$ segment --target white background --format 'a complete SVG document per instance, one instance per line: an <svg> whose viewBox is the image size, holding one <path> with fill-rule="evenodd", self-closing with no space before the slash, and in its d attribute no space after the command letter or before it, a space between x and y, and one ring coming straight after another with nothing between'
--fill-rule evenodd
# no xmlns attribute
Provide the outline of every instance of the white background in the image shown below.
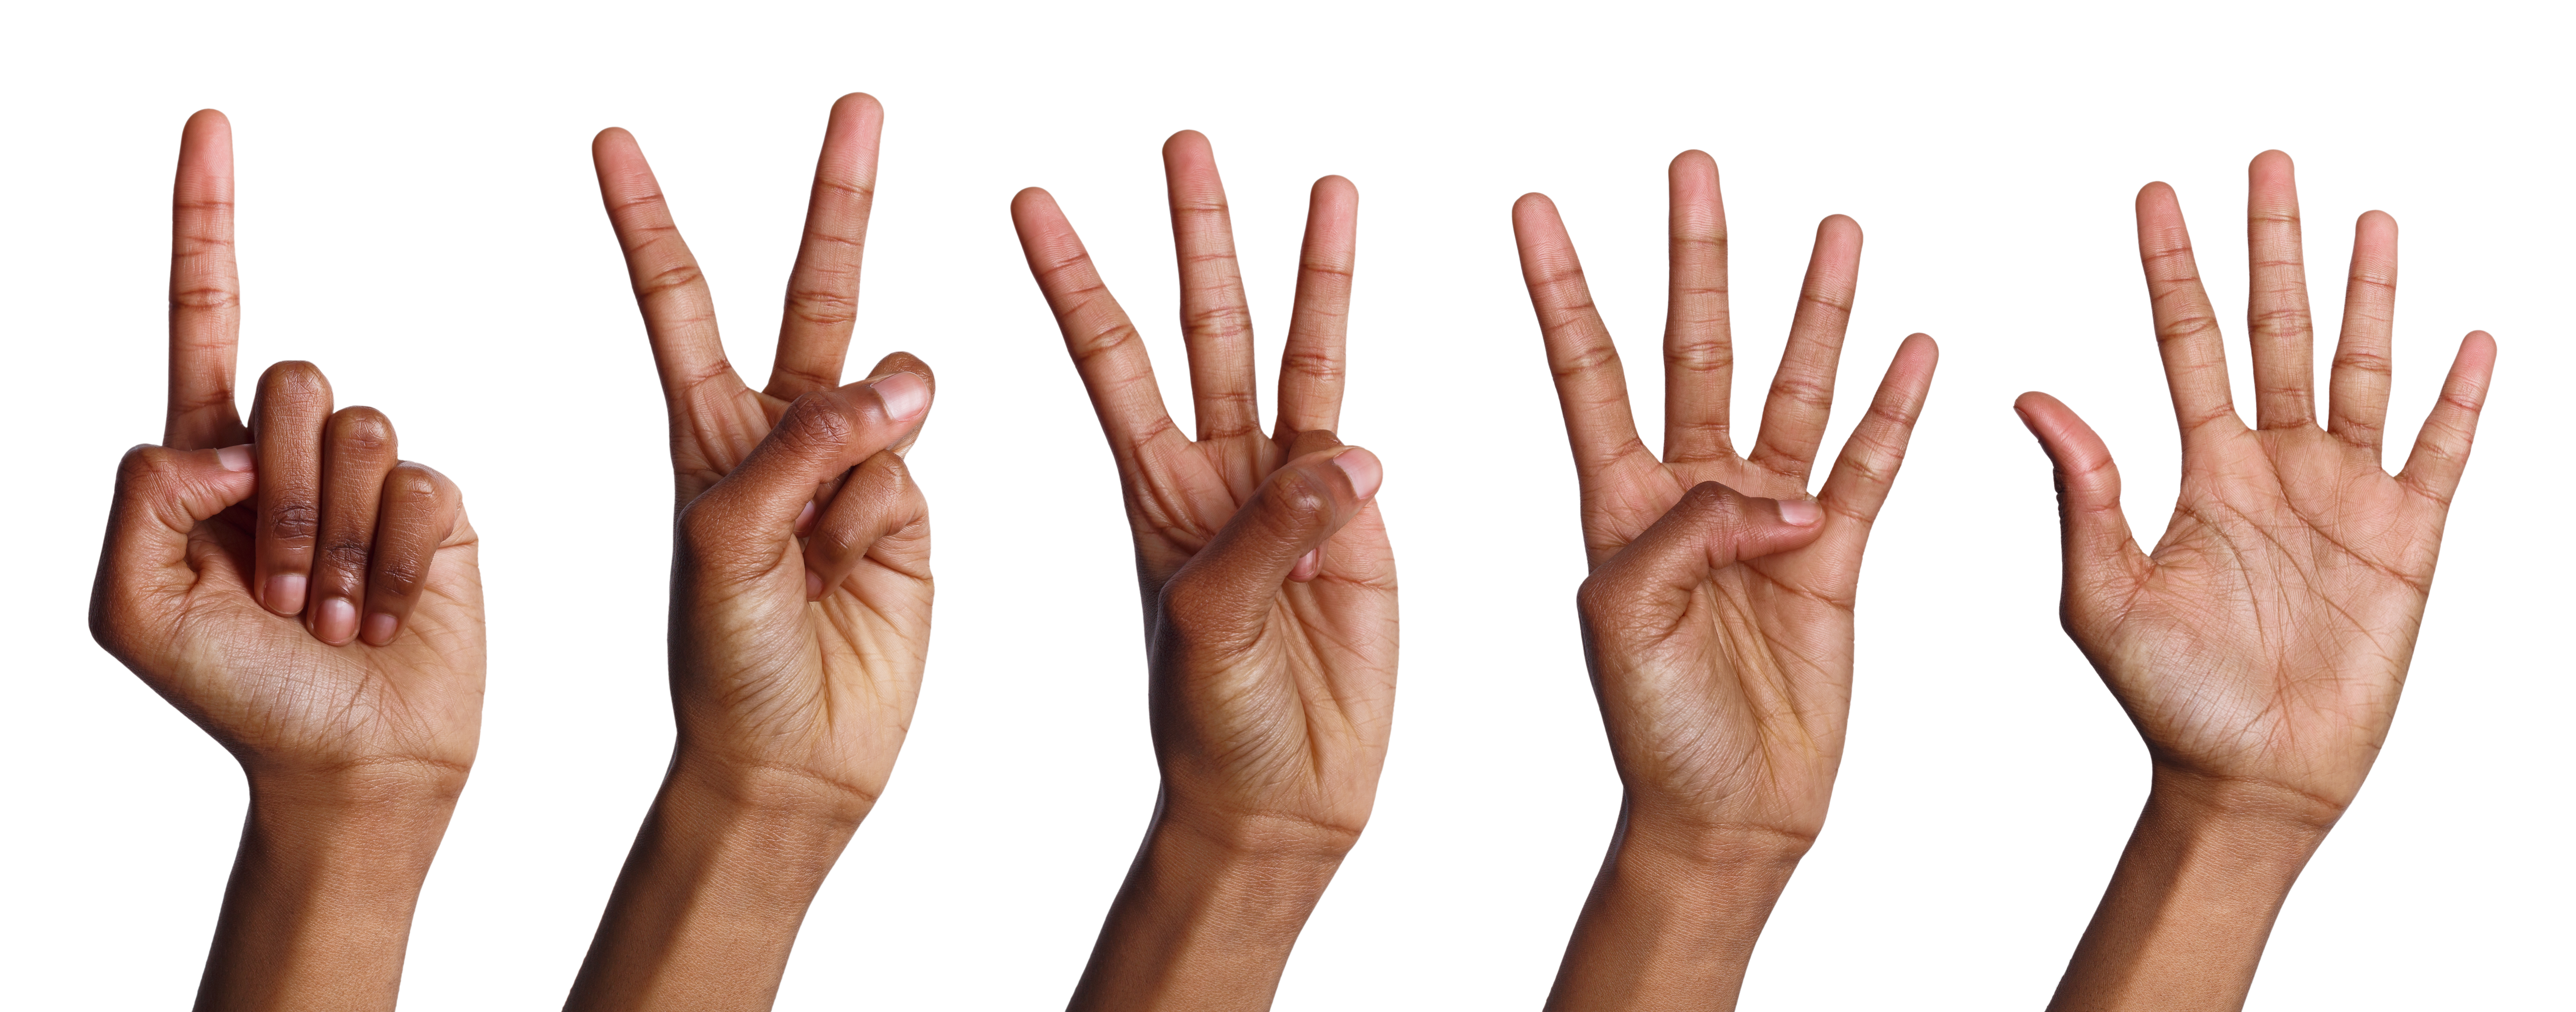
<svg viewBox="0 0 2576 1012"><path fill-rule="evenodd" d="M2133 246L2131 195L2155 178L2178 187L2223 316L2242 306L2244 163L2267 146L2298 157L2318 319L2336 320L2353 217L2381 207L2405 228L2393 429L2412 433L2464 331L2492 330L2502 359L2399 721L2367 790L2291 896L2252 997L2256 1008L2526 1007L2565 1000L2567 801L2563 464L2547 447L2567 370L2568 62L2540 6L2027 6L1457 7L820 4L796 10L637 3L549 13L514 4L240 13L206 5L30 5L0 40L0 274L20 434L1 514L12 814L0 834L0 1000L17 1008L175 1008L192 992L233 849L244 791L226 755L90 643L83 610L114 460L160 431L168 186L181 121L200 106L231 114L239 153L245 380L285 357L321 362L342 399L388 410L409 455L458 478L485 540L492 658L482 756L421 901L403 996L414 1009L552 1008L572 976L669 748L662 650L668 495L663 414L645 343L586 159L592 133L619 124L642 139L711 278L743 371L761 382L827 105L843 91L872 91L889 109L854 367L905 347L939 369L943 401L912 459L934 505L941 602L927 687L895 781L815 905L780 996L783 1008L1043 1008L1063 1001L1145 822L1153 792L1130 556L1111 463L1008 225L1015 189L1050 187L1141 324L1187 425L1158 144L1176 128L1207 131L1223 165L1266 357L1284 325L1307 184L1341 172L1363 192L1346 438L1378 451L1404 584L1403 693L1375 822L1308 926L1279 994L1282 1009L1534 1008L1612 827L1617 791L1580 663L1569 596L1581 573L1571 468L1508 229L1511 199L1541 189L1563 207L1654 428L1666 160L1700 146L1722 164L1733 238L1741 406L1768 383L1816 220L1848 212L1869 231L1832 448L1908 331L1942 341L1941 374L1866 567L1850 744L1831 824L1770 921L1745 990L1746 1008L2038 1007L2052 988L2142 800L2147 765L2132 730L2056 626L2056 529L2046 461L2008 408L2025 388L2056 392L2100 428L2123 464L2135 526L2160 531L2178 454Z"/></svg>

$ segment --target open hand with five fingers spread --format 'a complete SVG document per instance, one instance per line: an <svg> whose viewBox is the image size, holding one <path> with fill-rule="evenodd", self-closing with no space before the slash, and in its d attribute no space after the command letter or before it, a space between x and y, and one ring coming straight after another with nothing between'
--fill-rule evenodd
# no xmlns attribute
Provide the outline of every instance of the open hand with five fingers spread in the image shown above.
<svg viewBox="0 0 2576 1012"><path fill-rule="evenodd" d="M1079 1009L1265 1009L1300 927L1368 819L1388 740L1397 661L1396 572L1374 497L1383 476L1377 457L1335 438L1343 389L1345 330L1355 243L1357 192L1347 180L1327 176L1313 188L1273 432L1261 431L1254 381L1254 343L1222 187L1207 139L1185 130L1164 146L1198 439L1189 439L1168 417L1140 336L1108 292L1069 222L1044 190L1023 190L1012 206L1023 247L1102 423L1124 487L1145 611L1152 727L1164 785L1153 825L1108 919L1072 1005Z"/></svg>
<svg viewBox="0 0 2576 1012"><path fill-rule="evenodd" d="M2326 417L2319 418L2313 387L2313 348L2293 168L2286 154L2266 151L2250 165L2248 324L2257 397L2255 428L2245 426L2232 400L2217 314L2201 285L2176 194L2159 182L2137 196L2138 236L2161 354L2182 436L2183 473L2175 513L2154 552L2141 552L2119 507L2120 478L2105 444L2069 408L2043 393L2024 394L2016 407L2055 465L2064 531L2064 626L2141 731L2154 767L2151 792L2133 839L2057 993L2054 1009L2229 1009L2242 1006L2267 935L2294 878L2359 790L2390 728L2434 574L2447 508L2461 478L2494 363L2495 343L2483 331L2468 334L2402 472L2382 468L2396 277L2396 222L2374 210L2358 220Z"/></svg>
<svg viewBox="0 0 2576 1012"><path fill-rule="evenodd" d="M250 811L198 998L199 1009L392 1009L417 895L477 751L486 656L476 540L455 486L433 469L397 459L392 422L370 407L335 408L331 385L307 362L281 362L262 375L248 428L237 414L234 379L241 304L234 253L232 136L225 116L208 109L190 118L183 135L174 200L168 417L162 444L134 447L121 464L90 615L98 642L237 757L250 781Z"/></svg>
<svg viewBox="0 0 2576 1012"><path fill-rule="evenodd" d="M568 1008L768 1008L807 906L837 857L886 785L913 713L927 650L933 592L927 505L901 459L929 409L934 385L928 367L908 354L887 355L862 383L839 383L852 329L883 114L873 97L850 94L833 106L815 178L802 244L790 279L776 362L766 390L749 389L725 359L708 288L634 139L623 130L604 130L593 145L602 196L627 261L668 404L677 514L670 610L670 681L679 736L669 773L618 883Z"/></svg>
<svg viewBox="0 0 2576 1012"><path fill-rule="evenodd" d="M1841 753L1852 677L1855 596L1867 533L1892 484L1931 381L1938 352L1927 336L1908 337L1819 494L1806 493L1824 431L1856 282L1862 235L1850 218L1830 217L1820 226L1791 331L1751 452L1739 457L1730 436L1731 342L1724 215L1714 160L1693 150L1671 163L1670 290L1665 338L1666 419L1661 460L1645 447L1633 426L1621 362L1589 293L1571 241L1552 201L1532 193L1514 208L1521 260L1556 382L1580 481L1584 541L1593 570L1577 595L1586 651L1626 799L1609 855L1565 955L1549 1008L1731 1008L1759 930L1790 873L1822 828Z"/></svg>

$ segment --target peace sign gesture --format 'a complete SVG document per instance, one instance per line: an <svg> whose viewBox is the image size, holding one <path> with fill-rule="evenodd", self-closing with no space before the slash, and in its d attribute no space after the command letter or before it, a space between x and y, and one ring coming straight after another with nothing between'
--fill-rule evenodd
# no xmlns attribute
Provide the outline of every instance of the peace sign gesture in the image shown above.
<svg viewBox="0 0 2576 1012"><path fill-rule="evenodd" d="M1265 1007L1299 925L1368 819L1388 739L1397 665L1396 569L1374 496L1383 477L1377 457L1337 440L1358 195L1348 180L1329 176L1314 184L1272 433L1260 430L1251 320L1237 266L1224 191L1206 137L1183 130L1163 147L1181 284L1180 306L1199 438L1191 440L1169 418L1139 334L1105 287L1071 225L1045 190L1023 190L1011 209L1030 267L1054 314L1117 462L1137 556L1149 651L1151 719L1165 789L1155 828L1107 924L1074 1006L1135 1008L1166 1000L1193 1008ZM1250 918L1257 942L1205 926L1207 917Z"/></svg>
<svg viewBox="0 0 2576 1012"><path fill-rule="evenodd" d="M1806 491L1823 437L1856 282L1862 234L1851 219L1833 215L1820 226L1788 341L1750 452L1739 456L1731 439L1729 396L1733 358L1727 279L1727 233L1714 160L1691 150L1670 165L1670 291L1664 340L1666 415L1660 460L1636 434L1619 357L1592 301L1569 236L1551 200L1531 193L1513 209L1522 265L1554 374L1580 481L1584 543L1593 568L1578 597L1589 663L1627 798L1620 835L1566 955L1551 1007L1730 1007L1754 938L1788 873L1822 828L1842 746L1852 676L1853 612L1863 549L1928 391L1938 351L1927 336L1909 336L1823 486L1812 499Z"/></svg>
<svg viewBox="0 0 2576 1012"><path fill-rule="evenodd" d="M209 109L190 118L183 135L174 198L169 397L163 445L136 446L122 461L90 613L93 633L104 647L234 754L251 782L252 810L201 988L200 1008L392 1007L416 895L477 751L485 660L476 539L455 486L435 470L396 458L393 423L371 407L334 408L332 386L311 363L280 362L262 375L248 427L234 405L241 298L234 256L232 135L224 115Z"/></svg>
<svg viewBox="0 0 2576 1012"><path fill-rule="evenodd" d="M840 384L843 359L852 333L883 111L872 97L853 93L832 107L767 388L749 389L726 360L708 287L633 136L612 127L592 147L604 204L624 253L668 406L677 509L670 619L670 677L679 737L670 774L629 860L572 997L571 1007L767 1007L811 895L887 783L914 710L928 645L933 591L927 506L902 459L933 399L931 370L910 354L888 354L862 383Z"/></svg>

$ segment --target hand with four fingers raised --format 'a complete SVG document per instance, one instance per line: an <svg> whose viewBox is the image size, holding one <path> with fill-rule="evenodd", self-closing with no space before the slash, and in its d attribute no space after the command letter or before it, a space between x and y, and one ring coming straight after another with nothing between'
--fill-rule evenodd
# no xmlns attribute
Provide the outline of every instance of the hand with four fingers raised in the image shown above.
<svg viewBox="0 0 2576 1012"><path fill-rule="evenodd" d="M1124 487L1144 606L1151 720L1163 787L1154 823L1108 919L1072 1003L1076 1009L1254 1009L1267 1007L1296 936L1330 878L1366 825L1387 746L1397 663L1396 572L1374 497L1383 477L1378 458L1335 438L1342 396L1346 318L1355 245L1357 192L1347 180L1327 176L1313 188L1272 433L1262 432L1255 389L1254 343L1222 184L1206 137L1184 130L1164 150L1198 439L1192 440L1169 419L1140 335L1108 292L1070 224L1046 191L1023 190L1012 206L1024 250L1103 426Z"/></svg>
<svg viewBox="0 0 2576 1012"><path fill-rule="evenodd" d="M1729 433L1732 360L1724 216L1714 160L1693 150L1671 163L1669 305L1664 339L1666 420L1660 460L1636 434L1619 357L1592 301L1568 233L1548 197L1525 195L1513 211L1522 264L1554 374L1579 476L1582 529L1592 570L1577 597L1587 657L1626 797L1609 856L1569 944L1549 1008L1732 1008L1755 938L1791 872L1822 828L1840 759L1852 680L1855 596L1867 533L1891 486L1930 384L1938 352L1927 336L1908 337L1819 493L1807 492L1824 432L1856 281L1862 235L1850 218L1829 217L1819 229L1791 332L1750 454L1738 455Z"/></svg>
<svg viewBox="0 0 2576 1012"><path fill-rule="evenodd" d="M2103 441L2065 405L2043 393L2025 394L2015 406L2054 464L2064 526L2064 626L2144 736L2154 775L2146 809L2051 1007L2061 1009L2228 1009L2242 1006L2270 928L2298 872L2358 792L2390 728L2432 582L2448 507L2463 473L2497 353L2487 333L2468 333L2402 471L2391 476L2382 465L2396 283L2396 222L2376 210L2358 219L2326 416L2320 419L2313 388L2313 342L2292 163L2279 151L2260 154L2249 167L2249 325L2257 425L2246 427L2233 404L2217 314L2201 284L2176 194L2152 183L2137 196L2138 237L2161 355L2183 441L2179 498L2165 534L2151 553L2134 542L2119 503L2120 476Z"/></svg>
<svg viewBox="0 0 2576 1012"><path fill-rule="evenodd" d="M667 778L629 856L568 1008L767 1008L813 894L887 783L913 713L928 644L933 590L927 505L902 460L933 400L931 370L910 354L887 355L863 382L839 382L852 329L883 114L873 97L848 95L831 109L768 387L751 390L726 361L708 288L634 139L622 129L602 131L593 148L603 200L626 258L668 404L677 511L669 626L670 681L679 738Z"/></svg>
<svg viewBox="0 0 2576 1012"><path fill-rule="evenodd" d="M435 470L397 458L393 423L372 407L335 408L333 388L310 363L281 362L262 375L248 428L236 413L234 377L240 303L234 252L232 139L228 120L210 109L192 116L183 133L174 200L169 402L163 443L133 448L121 463L91 609L91 629L101 645L232 752L249 778L250 812L200 989L199 1009L393 1008L416 897L477 751L486 656L476 540L455 486Z"/></svg>

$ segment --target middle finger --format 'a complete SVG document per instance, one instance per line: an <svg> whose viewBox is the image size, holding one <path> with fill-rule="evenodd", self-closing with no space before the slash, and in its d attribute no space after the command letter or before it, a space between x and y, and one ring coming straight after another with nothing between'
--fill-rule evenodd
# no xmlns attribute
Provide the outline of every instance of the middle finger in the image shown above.
<svg viewBox="0 0 2576 1012"><path fill-rule="evenodd" d="M309 362L291 361L275 364L261 376L254 407L252 429L257 476L253 585L263 605L276 614L292 616L303 612L320 511L323 431L334 402L328 380Z"/></svg>

